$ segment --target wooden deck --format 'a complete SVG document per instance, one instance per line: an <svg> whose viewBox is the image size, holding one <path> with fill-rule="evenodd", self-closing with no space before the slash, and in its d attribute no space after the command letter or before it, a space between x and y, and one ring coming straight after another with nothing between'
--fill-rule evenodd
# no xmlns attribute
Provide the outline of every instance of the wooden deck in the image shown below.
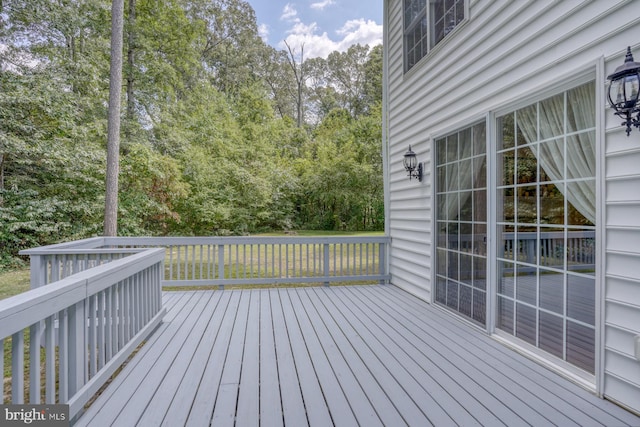
<svg viewBox="0 0 640 427"><path fill-rule="evenodd" d="M244 426L403 426L471 426L475 425L498 426L593 426L640 426L639 418L609 402L599 398L503 346L482 333L393 286L366 286L297 288L261 290L175 292L163 294L168 313L163 324L76 424L84 426Z"/></svg>

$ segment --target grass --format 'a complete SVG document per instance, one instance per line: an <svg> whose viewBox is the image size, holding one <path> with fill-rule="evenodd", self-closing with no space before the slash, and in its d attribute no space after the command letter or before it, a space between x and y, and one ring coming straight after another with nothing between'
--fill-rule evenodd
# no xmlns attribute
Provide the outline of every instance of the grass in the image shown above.
<svg viewBox="0 0 640 427"><path fill-rule="evenodd" d="M20 293L25 292L30 289L30 273L28 268L24 269L14 270L0 273L0 300L1 300Z"/></svg>
<svg viewBox="0 0 640 427"><path fill-rule="evenodd" d="M295 230L288 232L282 231L256 234L255 237L282 237L289 236L312 237L348 237L355 236L353 237L362 236L384 236L384 232L380 231L369 232L359 231L334 231L312 230Z"/></svg>

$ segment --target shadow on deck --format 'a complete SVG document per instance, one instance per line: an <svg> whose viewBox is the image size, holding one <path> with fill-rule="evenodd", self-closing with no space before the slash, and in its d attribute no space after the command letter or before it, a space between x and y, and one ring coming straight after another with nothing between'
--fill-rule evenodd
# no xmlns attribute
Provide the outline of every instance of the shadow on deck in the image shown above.
<svg viewBox="0 0 640 427"><path fill-rule="evenodd" d="M368 426L528 425L541 426L640 425L640 419L608 401L599 398L426 303L393 286L374 285L340 287L226 291L166 292L162 298L168 313L158 330L79 420L77 425L204 426L302 426L357 425Z"/></svg>

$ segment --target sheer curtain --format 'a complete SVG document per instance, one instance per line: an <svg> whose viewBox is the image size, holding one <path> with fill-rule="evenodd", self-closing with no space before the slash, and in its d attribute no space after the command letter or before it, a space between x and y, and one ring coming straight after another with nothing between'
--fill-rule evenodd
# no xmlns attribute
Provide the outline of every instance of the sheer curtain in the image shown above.
<svg viewBox="0 0 640 427"><path fill-rule="evenodd" d="M476 171L475 176L471 167L460 167L464 164L459 161L464 160L471 159L473 154L473 141L471 137L471 132L465 133L455 135L456 139L459 135L459 149L456 163L450 164L447 168L447 191L449 195L447 202L448 219L451 220L459 219L460 211L472 194L471 190L474 184L472 184L466 188L462 188L464 183L473 183L481 171ZM455 190L463 190L458 193L458 197L450 197L456 195Z"/></svg>
<svg viewBox="0 0 640 427"><path fill-rule="evenodd" d="M558 95L539 103L539 127L538 129L536 104L517 111L518 125L528 143L549 139L551 140L540 143L538 150L533 150L542 169L553 181L563 181L567 179L594 178L596 171L595 148L595 132L591 131L579 133L566 138L566 145L564 136L565 132L564 123L565 106L564 95ZM595 91L592 83L571 90L567 96L567 133L574 132L595 126ZM585 218L595 225L596 211L595 182L582 180L568 183L566 187L558 187L566 198ZM565 158L566 160L566 178L564 174Z"/></svg>

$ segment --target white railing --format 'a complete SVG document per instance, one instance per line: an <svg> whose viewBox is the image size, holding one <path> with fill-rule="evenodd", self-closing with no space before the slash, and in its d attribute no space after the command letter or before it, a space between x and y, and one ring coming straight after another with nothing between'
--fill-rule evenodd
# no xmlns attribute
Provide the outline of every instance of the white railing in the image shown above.
<svg viewBox="0 0 640 427"><path fill-rule="evenodd" d="M385 261L388 238L383 236L364 236L360 237L125 237L95 238L78 241L78 249L73 247L74 242L20 252L31 257L32 275L32 288L41 286L62 277L67 273L83 269L96 263L106 263L123 256L127 256L141 248L162 247L166 250L163 286L205 286L252 285L307 284L320 283L375 282L386 283L389 279L385 265Z"/></svg>
<svg viewBox="0 0 640 427"><path fill-rule="evenodd" d="M0 350L6 343L11 347L10 378L11 402L16 404L25 403L69 403L71 417L77 415L88 401L127 358L160 323L164 314L161 301L161 285L164 266L164 249L154 249L131 251L110 254L111 261L104 264L96 253L86 253L85 241L81 241L75 255L70 253L45 254L43 248L24 252L35 258L39 268L32 278L46 280L29 291L0 301ZM50 251L67 252L72 244L49 246ZM4 370L0 369L0 383L5 384ZM0 367L4 366L4 352L0 352Z"/></svg>
<svg viewBox="0 0 640 427"><path fill-rule="evenodd" d="M510 232L502 234L503 246L499 256L531 264L538 263L543 266L563 265L566 259L568 269L577 271L594 269L596 253L595 248L595 231L568 231L566 241L564 231L556 232L541 232L538 239L537 232L519 232L516 239L515 233Z"/></svg>
<svg viewBox="0 0 640 427"><path fill-rule="evenodd" d="M389 282L385 261L388 237L326 237L316 238L294 237L205 237L115 238L97 237L83 240L21 251L31 259L31 291L0 301L0 349L10 346L10 378L5 381L4 370L0 369L0 384L10 383L11 403L67 403L72 418L78 415L89 400L128 357L160 323L164 314L161 301L162 286L241 285L296 284L308 283ZM4 352L0 351L0 368L5 365Z"/></svg>

